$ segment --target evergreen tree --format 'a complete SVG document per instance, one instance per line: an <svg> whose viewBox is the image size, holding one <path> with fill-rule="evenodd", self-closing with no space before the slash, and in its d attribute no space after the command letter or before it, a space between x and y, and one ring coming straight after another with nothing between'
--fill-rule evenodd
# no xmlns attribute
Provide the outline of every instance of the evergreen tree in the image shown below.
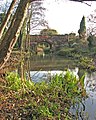
<svg viewBox="0 0 96 120"><path fill-rule="evenodd" d="M85 21L85 17L83 16L81 21L80 24L80 29L78 31L80 39L81 38L85 39L86 33L86 27L85 23L86 25Z"/></svg>

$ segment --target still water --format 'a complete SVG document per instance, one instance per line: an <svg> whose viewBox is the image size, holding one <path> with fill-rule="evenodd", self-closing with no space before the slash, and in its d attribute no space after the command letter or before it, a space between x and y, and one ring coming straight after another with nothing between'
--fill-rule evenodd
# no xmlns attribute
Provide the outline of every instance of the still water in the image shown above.
<svg viewBox="0 0 96 120"><path fill-rule="evenodd" d="M77 105L79 104L75 105L77 106L72 106L70 110L71 113L75 116L77 113L78 115L78 120L96 120L96 72L90 73L87 72L86 74L85 81L84 80L85 84L84 82L85 87L88 97L86 99L82 99L82 104ZM73 117L74 119L75 120L75 117Z"/></svg>
<svg viewBox="0 0 96 120"><path fill-rule="evenodd" d="M64 57L48 56L43 57L39 56L35 56L30 59L30 76L32 80L32 81L37 82L39 82L43 80L46 81L50 80L52 76L54 76L56 74L64 74L67 72L64 70L68 69L75 74L77 78L81 77L86 71L85 84L84 83L85 87L85 88L88 95L88 98L82 100L82 104L78 106L79 105L73 106L70 108L70 111L73 116L73 120L96 120L96 72L90 73L87 72L87 71L79 69L76 65L76 61L65 59ZM78 119L75 117L77 113L78 110Z"/></svg>

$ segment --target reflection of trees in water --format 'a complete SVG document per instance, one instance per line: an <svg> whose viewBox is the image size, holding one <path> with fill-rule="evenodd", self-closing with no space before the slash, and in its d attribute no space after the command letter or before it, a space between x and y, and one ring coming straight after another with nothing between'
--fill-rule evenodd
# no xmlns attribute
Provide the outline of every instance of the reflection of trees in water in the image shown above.
<svg viewBox="0 0 96 120"><path fill-rule="evenodd" d="M72 106L71 105L70 111L73 116L73 119L76 120L96 120L96 106L95 108L96 104L96 99L95 99L91 97L86 97L88 98L83 98L81 102L80 100L80 103L77 103Z"/></svg>
<svg viewBox="0 0 96 120"><path fill-rule="evenodd" d="M86 75L85 84L85 86L88 92L90 92L90 95L94 96L95 95L96 87L96 72L92 72L94 73L90 73Z"/></svg>
<svg viewBox="0 0 96 120"><path fill-rule="evenodd" d="M71 106L70 111L72 115L74 120L88 120L88 117L86 113L84 113L85 111L85 107L86 107L84 102L82 98L81 102L78 98L77 103L73 103L75 104Z"/></svg>

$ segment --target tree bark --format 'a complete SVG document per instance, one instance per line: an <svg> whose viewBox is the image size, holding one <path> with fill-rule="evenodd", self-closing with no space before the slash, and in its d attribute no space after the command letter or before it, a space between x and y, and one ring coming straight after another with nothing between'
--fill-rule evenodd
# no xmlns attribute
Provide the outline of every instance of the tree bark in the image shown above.
<svg viewBox="0 0 96 120"><path fill-rule="evenodd" d="M10 26L3 39L0 46L0 69L2 69L7 61L8 61L9 58L13 48L17 40L21 29L24 21L26 17L28 7L30 3L31 2L36 1L40 1L38 0L20 0L18 7L15 13L12 21ZM87 0L78 0L80 2L85 1ZM71 1L75 1L76 3L76 0L69 0ZM94 0L89 0L92 1ZM4 22L4 24L3 27L5 24ZM2 33L1 34L2 36Z"/></svg>
<svg viewBox="0 0 96 120"><path fill-rule="evenodd" d="M9 20L12 13L12 11L14 8L16 1L17 0L13 0L10 6L6 15L3 23L1 24L0 29L0 40L1 40L4 30Z"/></svg>
<svg viewBox="0 0 96 120"><path fill-rule="evenodd" d="M11 24L2 41L0 47L0 69L2 69L7 61L8 61L9 58L13 48L17 40L21 29L24 21L26 17L28 6L29 8L29 0L21 0L15 13Z"/></svg>

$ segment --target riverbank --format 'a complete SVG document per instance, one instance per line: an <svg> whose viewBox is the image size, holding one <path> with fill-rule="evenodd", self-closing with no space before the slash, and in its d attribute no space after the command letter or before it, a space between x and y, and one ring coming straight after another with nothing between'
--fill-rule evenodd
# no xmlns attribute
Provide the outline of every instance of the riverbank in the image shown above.
<svg viewBox="0 0 96 120"><path fill-rule="evenodd" d="M51 81L49 83L43 82L34 84L33 82L24 80L23 81L19 78L18 74L14 73L10 73L7 77L5 81L0 85L0 118L4 120L8 119L12 120L19 119L25 120L23 119L44 120L56 120L60 119L63 120L65 119L72 120L72 116L70 112L69 113L70 106L76 102L78 99L78 103L82 97L86 96L86 93L83 85L84 80L83 76L82 79L78 81L74 75L68 71L67 72L65 76L65 77L61 74L62 75L57 75L53 77Z"/></svg>

